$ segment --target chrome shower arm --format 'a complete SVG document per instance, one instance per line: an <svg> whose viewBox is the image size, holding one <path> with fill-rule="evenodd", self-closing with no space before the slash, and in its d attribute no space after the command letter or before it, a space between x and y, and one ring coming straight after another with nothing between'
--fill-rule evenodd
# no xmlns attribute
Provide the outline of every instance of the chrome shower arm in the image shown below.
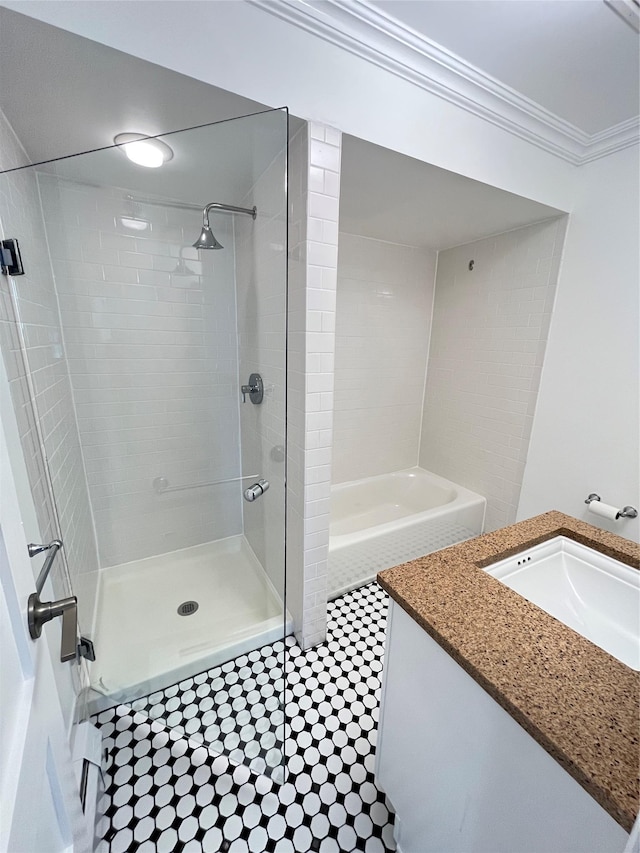
<svg viewBox="0 0 640 853"><path fill-rule="evenodd" d="M146 204L155 206L197 211L202 209L203 213L203 217L207 216L209 209L215 209L235 213L243 213L251 216L255 220L257 216L257 208L244 208L222 203L209 203L204 208L200 205L169 200L165 201L146 197L141 197L130 194L126 194L124 197L126 201L136 204Z"/></svg>
<svg viewBox="0 0 640 853"><path fill-rule="evenodd" d="M253 208L247 208L239 207L222 203L217 203L208 203L203 210L203 223L205 227L209 227L209 210L218 210L249 215L255 220L257 216L257 209L255 205Z"/></svg>

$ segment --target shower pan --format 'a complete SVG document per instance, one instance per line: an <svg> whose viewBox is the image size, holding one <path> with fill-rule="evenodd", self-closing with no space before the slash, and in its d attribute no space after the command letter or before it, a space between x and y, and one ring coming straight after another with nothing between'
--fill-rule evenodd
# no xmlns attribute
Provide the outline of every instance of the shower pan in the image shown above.
<svg viewBox="0 0 640 853"><path fill-rule="evenodd" d="M6 330L1 343L6 364L12 363L12 340L19 340L24 377L14 368L14 406L18 411L28 390L64 554L65 573L78 602L79 633L93 641L96 659L89 664L90 683L85 693L89 713L119 703L136 703L205 672L209 673L264 646L279 664L288 627L285 603L285 461L272 448L285 446L286 258L286 111L277 110L163 135L175 156L159 169L148 170L123 158L116 146L0 175L0 190L18 179L24 190L30 228L19 236L25 276L2 275ZM242 405L245 397L256 403L254 376L260 376L260 406ZM201 688L189 716L200 714ZM275 681L281 707L282 678ZM277 748L268 771L279 764Z"/></svg>

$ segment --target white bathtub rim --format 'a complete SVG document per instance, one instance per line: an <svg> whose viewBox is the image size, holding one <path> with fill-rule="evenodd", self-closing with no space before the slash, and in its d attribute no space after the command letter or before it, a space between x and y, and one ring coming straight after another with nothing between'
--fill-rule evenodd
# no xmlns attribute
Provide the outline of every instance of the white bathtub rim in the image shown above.
<svg viewBox="0 0 640 853"><path fill-rule="evenodd" d="M430 480L442 488L455 490L456 495L453 500L434 508L409 515L403 518L368 527L356 532L329 536L329 551L334 553L340 549L385 535L390 532L410 527L427 520L435 520L447 516L454 515L458 512L483 505L482 530L484 526L486 511L486 498L479 494L422 468L416 466L411 468L333 485L332 490L345 490L356 485L361 486L371 482L377 482L390 477L420 477Z"/></svg>

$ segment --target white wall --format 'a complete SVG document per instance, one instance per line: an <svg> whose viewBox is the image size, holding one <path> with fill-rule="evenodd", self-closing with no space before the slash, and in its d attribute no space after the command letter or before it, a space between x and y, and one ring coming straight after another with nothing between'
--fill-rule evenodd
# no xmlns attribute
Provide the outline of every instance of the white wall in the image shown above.
<svg viewBox="0 0 640 853"><path fill-rule="evenodd" d="M640 273L638 188L640 184L638 147L581 167L579 190L569 227L521 495L518 518L526 518L549 509L557 509L637 541L640 531L638 520L610 522L587 512L584 500L590 492L597 492L607 504L640 506L639 413L639 289Z"/></svg>
<svg viewBox="0 0 640 853"><path fill-rule="evenodd" d="M432 332L427 375L420 453L421 466L487 497L486 530L493 530L515 521L555 291L565 230L565 218L519 229L439 253Z"/></svg>
<svg viewBox="0 0 640 853"><path fill-rule="evenodd" d="M412 467L417 464L426 366L429 343L437 253L430 250L380 241L340 232L337 294L334 411L334 447L332 463L332 483L339 483Z"/></svg>
<svg viewBox="0 0 640 853"><path fill-rule="evenodd" d="M42 175L40 184L70 375L102 568L240 533L242 524L238 484L157 495L152 486L153 479L165 476L173 487L239 476L239 445L233 227L229 217L212 216L212 224L225 250L201 254L191 247L201 228L200 212L145 205L136 211L150 221L150 230L133 232L122 225L119 217L128 211L124 190L94 187ZM172 274L181 256L196 275L186 276ZM114 151L89 156L113 158Z"/></svg>
<svg viewBox="0 0 640 853"><path fill-rule="evenodd" d="M293 114L337 128L352 135L567 211L571 207L574 192L575 167L462 109L370 63L281 20L246 2L151 2L104 3L66 2L35 1L31 2L4 2L7 7L271 106L288 105ZM52 92L52 97L60 97L62 110L66 93Z"/></svg>

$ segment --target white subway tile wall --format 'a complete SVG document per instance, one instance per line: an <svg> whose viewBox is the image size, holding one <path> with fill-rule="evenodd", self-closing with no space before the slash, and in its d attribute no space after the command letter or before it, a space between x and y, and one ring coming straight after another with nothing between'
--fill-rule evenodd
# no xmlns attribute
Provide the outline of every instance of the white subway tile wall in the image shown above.
<svg viewBox="0 0 640 853"><path fill-rule="evenodd" d="M258 208L257 220L242 216L235 217L239 368L237 395L241 384L247 384L251 373L260 373L264 384L264 397L261 404L253 406L248 396L240 408L242 470L244 474L254 473L268 481L271 486L263 499L243 503L244 533L280 598L284 594L285 542L285 434L287 293L286 288L286 242L287 238L285 176L286 152L283 115L268 114L263 121L278 122L282 128L283 147L243 200L241 206ZM254 482L246 479L244 488Z"/></svg>
<svg viewBox="0 0 640 853"><path fill-rule="evenodd" d="M404 469L418 464L418 458L426 366L429 343L437 255L434 251L341 233L339 250L335 353L334 445L332 469L333 483L339 483Z"/></svg>
<svg viewBox="0 0 640 853"><path fill-rule="evenodd" d="M94 187L41 175L40 186L82 446L102 568L236 534L242 531L240 482L159 494L152 484L162 477L172 486L190 486L240 476L233 224L229 216L211 214L212 227L225 250L200 253L191 246L201 228L200 212L155 205L143 205L135 211L150 223L146 231L130 231L121 220L129 211L124 189Z"/></svg>
<svg viewBox="0 0 640 853"><path fill-rule="evenodd" d="M30 169L0 176L0 232L3 237L15 237L19 240L26 272L15 280L15 301L11 299L9 278L0 275L0 344L8 375L42 542L62 534L65 544L64 553L73 591L78 595L80 630L91 632L96 595L98 561L82 458L50 260L43 236L43 220L35 172ZM4 115L0 112L0 169L15 168L29 162ZM52 576L54 592L59 597L70 593L62 559L57 559ZM40 438L45 446L49 474L58 500L59 530L48 484ZM26 353L26 364L21 351L20 329ZM32 378L31 386L27 380L28 369ZM39 418L39 435L34 418ZM32 394L37 416L31 404Z"/></svg>
<svg viewBox="0 0 640 853"><path fill-rule="evenodd" d="M431 345L428 365L420 455L420 465L487 497L486 531L491 531L515 521L555 293L567 220L560 218L439 252Z"/></svg>
<svg viewBox="0 0 640 853"><path fill-rule="evenodd" d="M341 132L312 122L296 134L290 142L289 163L289 212L290 226L289 263L288 423L287 596L299 644L305 649L323 641L326 635L327 570L333 422L333 395L338 226Z"/></svg>

